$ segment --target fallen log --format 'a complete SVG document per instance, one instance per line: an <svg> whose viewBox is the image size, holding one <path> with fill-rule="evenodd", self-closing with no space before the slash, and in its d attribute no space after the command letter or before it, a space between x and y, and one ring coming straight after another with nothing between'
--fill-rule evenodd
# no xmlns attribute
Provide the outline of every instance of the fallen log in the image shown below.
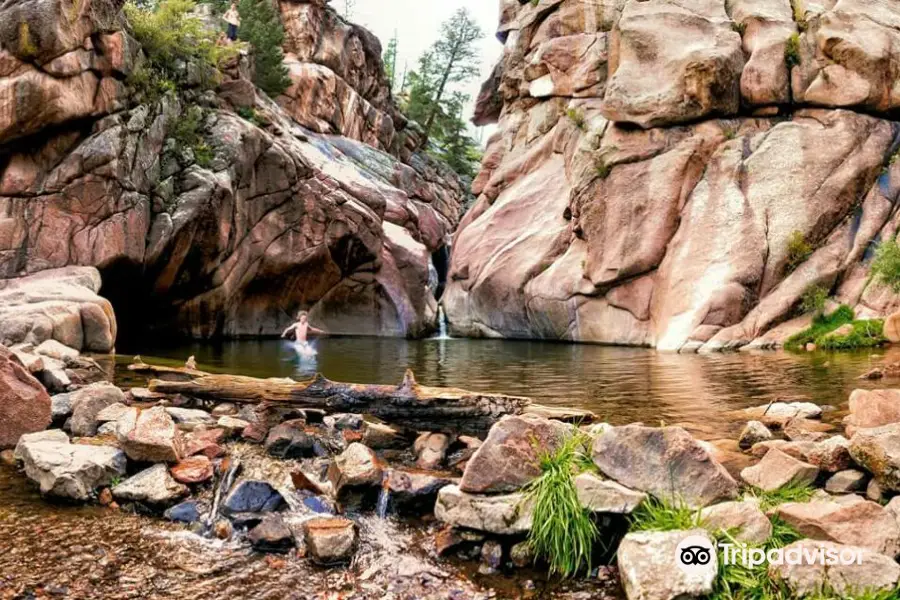
<svg viewBox="0 0 900 600"><path fill-rule="evenodd" d="M586 411L561 409L547 409L534 404L526 397L474 392L456 388L422 386L417 383L411 370L407 371L400 386L341 383L332 381L320 375L305 381L297 381L287 378L261 379L236 375L202 374L192 370L153 367L142 364L129 369L140 373L165 375L170 380L152 379L148 386L151 391L168 394L179 394L205 401L237 403L264 403L323 409L329 412L349 412L369 414L383 420L422 430L458 433L484 431L503 416L527 413L537 414L549 410L556 418L590 421L594 416Z"/></svg>

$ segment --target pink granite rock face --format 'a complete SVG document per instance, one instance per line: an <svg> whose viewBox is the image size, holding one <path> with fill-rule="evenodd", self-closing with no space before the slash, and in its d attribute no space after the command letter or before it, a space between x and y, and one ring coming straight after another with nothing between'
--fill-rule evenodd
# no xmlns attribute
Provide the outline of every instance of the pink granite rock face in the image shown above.
<svg viewBox="0 0 900 600"><path fill-rule="evenodd" d="M542 338L648 346L669 350L704 352L732 348L776 346L807 322L796 318L801 297L811 286L821 285L864 317L885 316L900 307L898 295L868 277L872 244L892 237L899 227L893 206L900 193L900 164L892 160L899 125L890 120L900 5L843 0L810 5L799 24L788 0L745 1L741 0L568 0L564 2L503 3L498 37L506 42L502 62L485 86L477 120L499 122L472 190L479 196L457 230L444 306L453 332L473 336ZM815 250L800 266L789 264L789 240L799 233ZM487 109L495 95L503 99L501 110Z"/></svg>

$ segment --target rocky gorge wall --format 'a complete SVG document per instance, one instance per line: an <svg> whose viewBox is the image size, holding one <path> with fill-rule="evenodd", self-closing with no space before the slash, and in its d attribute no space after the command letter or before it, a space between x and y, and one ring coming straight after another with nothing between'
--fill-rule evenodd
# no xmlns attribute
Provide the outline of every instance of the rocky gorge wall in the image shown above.
<svg viewBox="0 0 900 600"><path fill-rule="evenodd" d="M194 110L173 95L153 104L135 104L126 83L144 59L140 46L126 32L118 0L27 0L0 6L0 277L8 280L69 266L97 267L104 281L100 293L111 300L122 327L205 338L279 334L299 308L309 310L313 321L332 332L402 336L423 335L435 326L436 310L431 255L443 249L458 221L465 190L452 171L405 146L408 137L384 79L378 40L363 29L347 24L322 3L282 2L287 32L287 60L294 85L275 103L250 84L245 55L229 66L217 90L200 95L195 104L203 109L202 134L213 155L204 162L173 139L173 130ZM54 333L21 317L0 332L0 343L38 342ZM313 30L291 14L306 12L330 25ZM59 309L28 307L28 314Z"/></svg>
<svg viewBox="0 0 900 600"><path fill-rule="evenodd" d="M900 124L894 121L900 107L900 4L887 0L551 0L502 0L498 38L505 43L502 61L482 90L475 116L476 124L499 123L474 186L478 199L455 236L448 287L443 300L453 333L472 336L540 338L650 346L668 350L701 351L773 345L809 321L795 317L801 295L815 284L830 289L834 300L849 303L862 317L884 315L900 306L897 295L869 278L868 267L875 243L895 236L898 226ZM792 271L788 242L799 232L816 251Z"/></svg>

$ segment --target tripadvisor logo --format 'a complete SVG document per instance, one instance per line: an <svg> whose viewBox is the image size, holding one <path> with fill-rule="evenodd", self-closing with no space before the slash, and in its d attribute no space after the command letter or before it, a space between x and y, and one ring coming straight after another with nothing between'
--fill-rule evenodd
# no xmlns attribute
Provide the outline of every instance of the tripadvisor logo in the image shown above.
<svg viewBox="0 0 900 600"><path fill-rule="evenodd" d="M685 537L678 545L676 551L676 562L683 572L690 574L704 574L710 571L709 565L713 564L713 570L717 570L716 550L710 539L704 536L696 535Z"/></svg>

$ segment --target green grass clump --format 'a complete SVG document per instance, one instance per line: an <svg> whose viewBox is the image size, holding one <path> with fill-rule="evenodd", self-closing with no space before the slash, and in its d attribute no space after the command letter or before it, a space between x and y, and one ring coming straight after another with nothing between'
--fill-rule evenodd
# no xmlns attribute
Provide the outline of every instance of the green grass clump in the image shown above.
<svg viewBox="0 0 900 600"><path fill-rule="evenodd" d="M896 293L900 293L900 244L894 239L884 241L878 245L871 268L872 275L880 282L890 287Z"/></svg>
<svg viewBox="0 0 900 600"><path fill-rule="evenodd" d="M801 64L800 43L800 37L798 33L795 33L787 40L785 48L785 62L789 70Z"/></svg>
<svg viewBox="0 0 900 600"><path fill-rule="evenodd" d="M812 246L801 231L795 230L789 235L787 250L787 271L792 272L795 270L811 256L814 250Z"/></svg>
<svg viewBox="0 0 900 600"><path fill-rule="evenodd" d="M822 286L814 285L807 289L801 298L801 308L804 314L808 313L812 313L816 316L822 315L826 306L828 295L828 290Z"/></svg>
<svg viewBox="0 0 900 600"><path fill-rule="evenodd" d="M214 150L205 140L203 134L204 122L206 115L203 109L197 106L188 106L172 131L172 136L180 149L191 149L196 163L201 167L208 168L215 156Z"/></svg>
<svg viewBox="0 0 900 600"><path fill-rule="evenodd" d="M535 501L532 528L529 535L529 542L536 556L548 561L551 573L556 573L565 578L590 570L593 546L599 537L599 532L588 511L579 502L573 476L585 470L591 461L587 450L590 437L579 431L567 439L554 451L542 453L539 458L542 475L527 486L524 492Z"/></svg>
<svg viewBox="0 0 900 600"><path fill-rule="evenodd" d="M792 483L773 491L766 491L755 488L744 495L744 499L756 499L759 503L760 509L765 512L781 504L792 502L808 502L812 497L816 488L804 485L797 485Z"/></svg>
<svg viewBox="0 0 900 600"><path fill-rule="evenodd" d="M650 497L631 514L629 532L642 531L670 531L694 529L701 526L700 512L696 509L691 508L682 502L668 502L660 500L654 497Z"/></svg>
<svg viewBox="0 0 900 600"><path fill-rule="evenodd" d="M853 330L845 335L826 335L819 338L815 342L818 348L829 350L840 350L879 347L888 341L883 334L883 328L884 324L882 320L873 319L856 321L852 323Z"/></svg>
<svg viewBox="0 0 900 600"><path fill-rule="evenodd" d="M571 108L566 110L566 115L575 125L579 130L585 130L586 126L586 120L583 112L575 108Z"/></svg>
<svg viewBox="0 0 900 600"><path fill-rule="evenodd" d="M843 325L853 322L855 316L852 308L846 305L842 305L829 315L820 314L814 317L812 325L808 328L795 334L787 339L785 343L785 348L792 349L797 349L802 348L808 343L816 343L817 339L830 333Z"/></svg>

